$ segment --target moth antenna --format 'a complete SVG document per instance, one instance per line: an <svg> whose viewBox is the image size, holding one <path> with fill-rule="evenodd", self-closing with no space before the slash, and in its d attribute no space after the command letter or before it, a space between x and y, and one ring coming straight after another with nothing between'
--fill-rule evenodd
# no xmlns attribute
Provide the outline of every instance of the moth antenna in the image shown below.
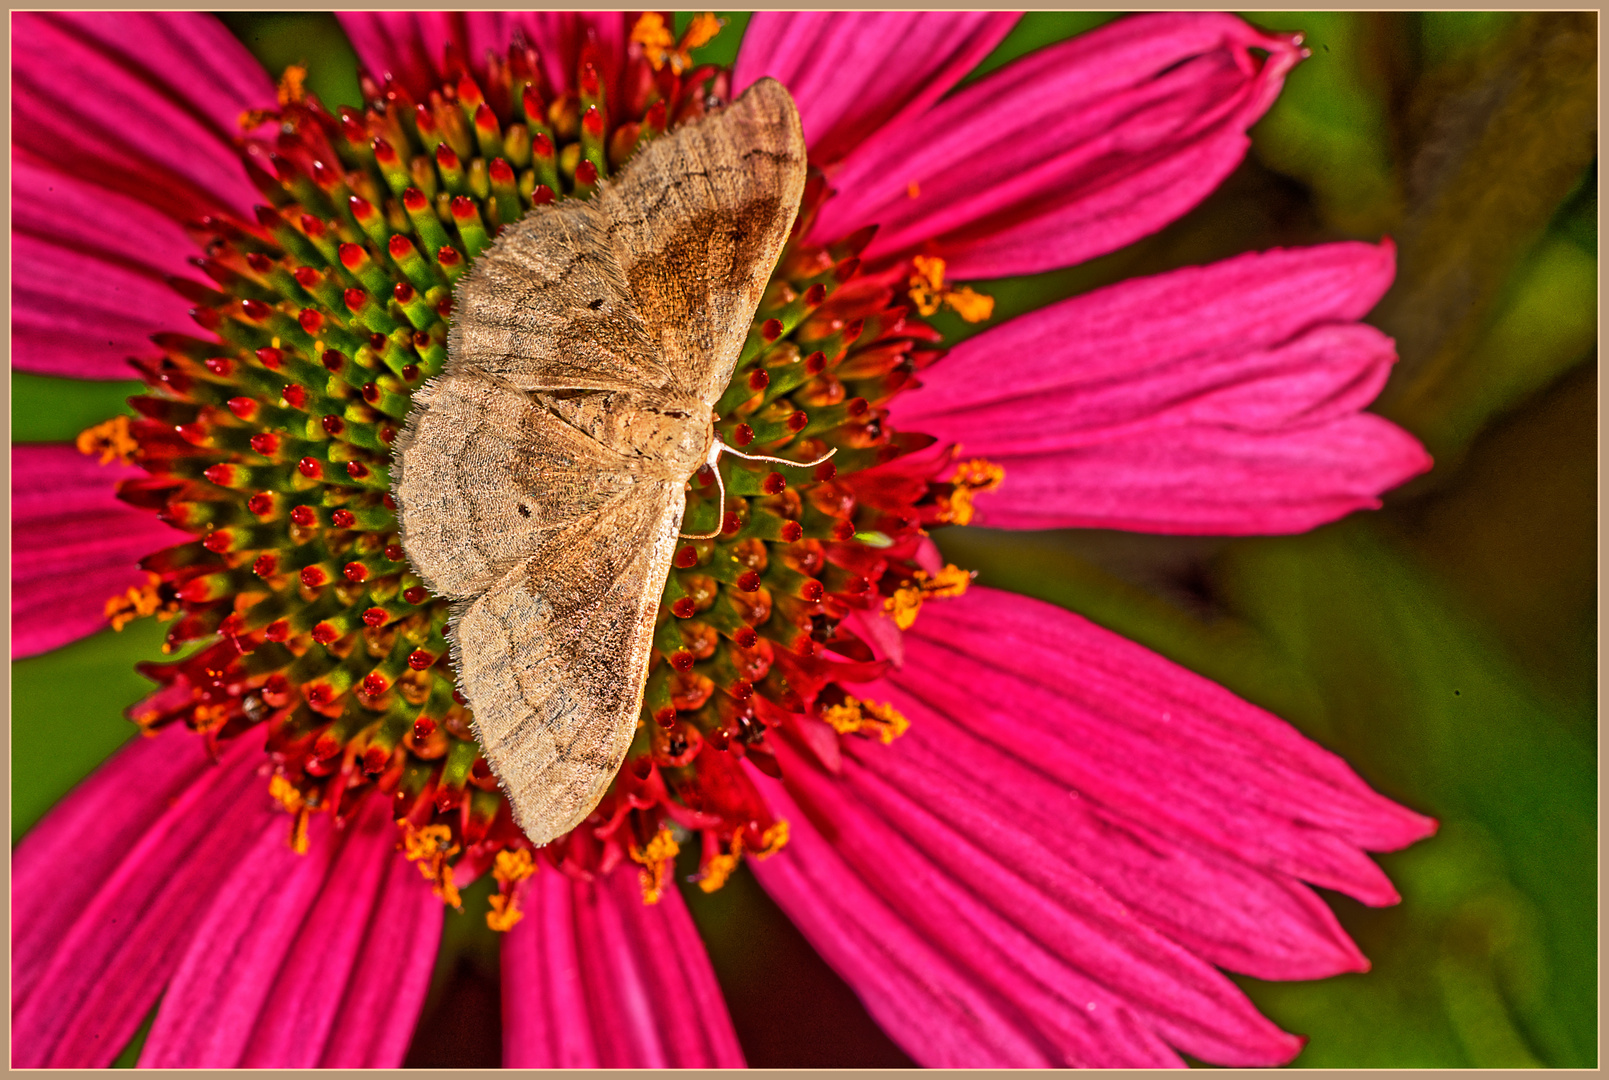
<svg viewBox="0 0 1609 1080"><path fill-rule="evenodd" d="M798 467L813 467L824 463L836 454L837 448L832 448L824 455L814 461L804 462L798 462L773 456L745 454L730 447L722 444L722 452L747 460L775 463Z"/></svg>
<svg viewBox="0 0 1609 1080"><path fill-rule="evenodd" d="M697 534L679 533L679 538L694 539L710 539L718 537L722 533L725 521L724 496L724 481L713 459L717 456L719 449L712 451L709 464L715 476L720 494L719 516L716 531L704 534ZM721 445L717 440L717 449Z"/></svg>

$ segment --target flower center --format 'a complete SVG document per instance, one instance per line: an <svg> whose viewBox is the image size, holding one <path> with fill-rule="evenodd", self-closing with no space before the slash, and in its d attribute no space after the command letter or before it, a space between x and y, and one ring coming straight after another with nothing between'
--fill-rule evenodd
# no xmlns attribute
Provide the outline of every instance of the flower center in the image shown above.
<svg viewBox="0 0 1609 1080"><path fill-rule="evenodd" d="M554 198L585 198L644 142L727 101L729 73L690 64L689 41L641 22L612 92L594 46L582 48L573 89L547 86L535 51L519 40L476 73L449 47L445 81L418 102L393 80L362 79L366 107L329 114L289 71L276 109L245 114L244 165L266 200L251 222L208 217L197 224L209 285L175 279L205 336L157 333L161 359L135 362L150 390L131 401L141 418L93 428L79 440L83 451L139 463L150 475L123 483L119 495L197 536L142 560L150 583L107 602L113 625L150 613L173 620L163 651L194 646L182 659L140 666L160 687L130 712L147 731L179 721L215 740L267 724L272 794L292 817L291 844L304 846L309 812L347 818L364 798L391 799L402 849L448 903L458 904L458 886L490 869L499 886L487 921L498 930L518 922L518 887L540 857L581 876L636 861L649 902L660 895L683 838L702 843L700 885L718 888L745 852L764 858L787 839L739 763L780 776L770 739L867 737L889 742L907 723L887 706L855 699L844 688L885 670L855 623L887 614L908 627L924 599L963 591L969 576L931 563L924 527L971 518L971 493L998 485L998 467L954 461L931 437L892 430L885 406L940 354L937 333L900 302L906 289L925 312L943 302L976 312L988 298L945 287L939 260L866 272L860 258L873 229L822 246L802 240L829 191L820 173L811 174L795 231L765 292L730 386L715 408L720 441L749 454L823 463L801 470L724 453L689 482L683 532L663 595L638 736L612 789L586 823L533 855L483 758L446 654L447 603L432 596L404 559L389 488L390 452L417 388L444 365L454 283L500 228Z"/></svg>

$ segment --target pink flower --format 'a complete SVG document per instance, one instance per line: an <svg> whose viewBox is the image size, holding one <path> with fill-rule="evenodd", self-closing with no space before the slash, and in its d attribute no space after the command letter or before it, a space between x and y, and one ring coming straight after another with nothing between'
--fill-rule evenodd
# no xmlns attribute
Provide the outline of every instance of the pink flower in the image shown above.
<svg viewBox="0 0 1609 1080"><path fill-rule="evenodd" d="M903 635L875 604L851 602L826 660L807 640L775 649L795 697L743 686L761 712L743 740L653 751L584 828L532 859L483 774L455 774L451 829L432 816L451 778L441 770L415 791L403 749L296 726L296 715L347 715L308 690L322 674L274 685L238 666L236 657L311 629L320 648L351 632L332 607L314 627L251 628L228 606L252 564L177 577L172 554L148 563L170 595L133 565L172 531L125 505L160 508L220 556L241 549L249 523L205 530L181 508L152 427L135 429L149 480L58 447L27 448L15 457L14 656L50 649L99 626L108 596L185 612L175 625L212 659L162 667L141 721L185 719L123 749L29 834L14 853L13 1018L15 1065L107 1065L160 997L142 1065L398 1065L422 1002L441 929L438 901L491 868L505 926L504 1063L534 1066L699 1066L743 1063L709 964L655 844L671 832L627 835L650 812L704 836L709 883L743 851L788 842L754 872L895 1040L926 1065L1178 1065L1180 1052L1229 1066L1288 1062L1302 1042L1268 1023L1219 969L1296 980L1368 968L1311 884L1379 906L1398 896L1365 851L1395 850L1435 825L1373 793L1342 761L1220 688L1062 609L983 588L926 605L946 579L916 527L969 518L1011 528L1090 526L1220 535L1301 531L1351 512L1430 464L1414 439L1366 412L1395 358L1391 340L1359 322L1392 281L1390 242L1267 252L1102 289L985 330L934 364L920 324L892 313L894 291L927 280L932 302L975 303L951 283L1068 266L1137 240L1194 207L1235 166L1299 51L1223 14L1138 15L1032 55L946 96L1013 25L1009 14L759 14L749 25L730 90L771 74L791 89L825 182L799 250L845 272L833 305L860 303L911 359L887 399L842 421L925 432L1004 468L937 480L949 461L913 444L840 481L895 533L888 557L916 575L890 584L888 611L921 618ZM263 253L324 228L251 212L260 195L340 190L340 172L293 158L343 124L275 142L240 138L240 114L273 106L275 87L220 24L203 15L16 15L13 354L20 369L90 378L122 377L124 356L182 352L186 318L219 333L280 317L251 291L290 266ZM345 15L358 55L396 102L420 102L467 63L474 93L512 85L481 61L523 32L554 102L648 102L653 75L626 16L512 13ZM162 284L196 253L187 223L211 215L198 231L260 257L247 272L206 263L213 286ZM349 270L379 256L374 200L353 197ZM193 446L217 446L209 414L172 408L163 421ZM394 653L451 688L438 645ZM695 768L700 804L672 799L661 770ZM847 598L868 592L867 576L815 569ZM359 113L347 149L386 166ZM471 256L480 209L451 209ZM404 742L411 753L442 733L421 718ZM228 459L207 482L246 491ZM723 89L724 75L692 72L686 85ZM264 406L241 397L228 405L245 422ZM565 182L584 187L591 158L574 162ZM366 296L345 297L360 329ZM153 386L184 372L148 367ZM281 514L270 491L253 514ZM300 581L323 588L316 561Z"/></svg>

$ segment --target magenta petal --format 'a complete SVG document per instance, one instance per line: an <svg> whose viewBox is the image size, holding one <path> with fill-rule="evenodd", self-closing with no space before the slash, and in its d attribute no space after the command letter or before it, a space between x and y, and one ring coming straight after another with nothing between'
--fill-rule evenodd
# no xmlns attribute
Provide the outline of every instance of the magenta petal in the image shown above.
<svg viewBox="0 0 1609 1080"><path fill-rule="evenodd" d="M12 658L45 652L106 627L105 601L148 580L136 563L151 552L192 539L190 535L165 525L150 514L115 499L115 487L121 479L145 475L140 470L115 464L104 466L67 445L17 445L12 450Z"/></svg>
<svg viewBox="0 0 1609 1080"><path fill-rule="evenodd" d="M143 336L160 327L184 324L188 305L163 284L164 275L189 273L185 260L198 252L180 225L211 213L245 214L258 197L241 168L235 144L241 112L274 103L274 86L244 47L214 17L192 13L105 13L29 12L13 16L13 365L18 369L91 378L127 378L126 355L148 348Z"/></svg>
<svg viewBox="0 0 1609 1080"><path fill-rule="evenodd" d="M417 868L400 857L391 859L379 899L319 1066L327 1068L398 1068L403 1062L430 984L442 934L444 907Z"/></svg>
<svg viewBox="0 0 1609 1080"><path fill-rule="evenodd" d="M13 15L13 142L18 155L156 207L179 222L222 209L245 214L257 197L240 166L235 141L242 133L237 120L244 110L273 105L275 87L245 47L218 20L202 14L141 12L28 12ZM117 228L118 219L109 213L99 219L108 230Z"/></svg>
<svg viewBox="0 0 1609 1080"><path fill-rule="evenodd" d="M538 872L523 885L524 918L506 935L503 945L504 1066L515 1068L674 1068L743 1067L744 1061L704 947L676 888L666 889L657 904L644 904L635 867L626 863L596 882L577 881L539 862Z"/></svg>
<svg viewBox="0 0 1609 1080"><path fill-rule="evenodd" d="M865 684L861 695L890 703L912 722L910 730L889 748L852 739L847 749L858 767L926 807L944 807L946 817L1001 854L1026 879L1054 892L1061 861L1092 880L1167 938L1210 963L1264 979L1311 979L1367 969L1368 963L1337 922L1332 911L1310 889L1286 875L1250 865L1217 848L1148 828L1072 791L1045 774L1034 761L1014 755L947 717L940 706L932 709L888 682Z"/></svg>
<svg viewBox="0 0 1609 1080"><path fill-rule="evenodd" d="M311 1068L318 1064L329 1037L390 865L401 858L395 851L396 835L387 798L366 799L338 837L339 850L324 886L287 951L238 1063L246 1068Z"/></svg>
<svg viewBox="0 0 1609 1080"><path fill-rule="evenodd" d="M926 110L987 55L1003 39L1021 15L1010 12L761 12L755 14L747 27L732 79L735 94L763 76L775 77L788 88L798 106L812 161L826 165Z"/></svg>
<svg viewBox="0 0 1609 1080"><path fill-rule="evenodd" d="M138 1063L142 1068L235 1067L274 984L275 977L309 908L317 898L336 848L328 816L320 814L309 825L309 851L300 856L289 847L291 820L283 816L262 826L255 843L215 894L166 990Z"/></svg>
<svg viewBox="0 0 1609 1080"><path fill-rule="evenodd" d="M816 949L857 992L877 1023L922 1066L953 1068L1092 1066L1166 1067L1182 1064L1119 1000L1076 971L1054 962L1018 929L991 913L890 830L854 837L839 830L858 828L863 816L848 813L802 758L781 747L790 788L749 770L774 812L790 822L789 843L779 854L754 864L755 875ZM796 777L810 785L807 795L794 782ZM867 844L878 848L868 861Z"/></svg>
<svg viewBox="0 0 1609 1080"><path fill-rule="evenodd" d="M1159 833L1215 847L1245 862L1347 893L1370 905L1394 903L1398 897L1376 865L1359 850L1394 850L1430 834L1436 823L1373 792L1341 759L1308 740L1288 724L1146 649L1051 604L977 587L961 598L927 607L906 637L906 665L888 677L895 686L984 739L1028 762L1061 785Z"/></svg>
<svg viewBox="0 0 1609 1080"><path fill-rule="evenodd" d="M21 1009L64 935L126 853L186 788L191 787L209 766L202 739L177 724L150 738L134 738L57 804L17 845L12 856L12 1010Z"/></svg>
<svg viewBox="0 0 1609 1080"><path fill-rule="evenodd" d="M14 1012L12 1026L14 1067L103 1067L111 1063L133 1034L184 955L202 911L275 814L258 770L263 760L261 728L259 734L247 733L227 747L219 764L184 791L136 843L56 942L52 955L27 1000Z"/></svg>
<svg viewBox="0 0 1609 1080"><path fill-rule="evenodd" d="M1368 311L1392 280L1394 250L1388 242L1379 246L1351 243L1249 254L1213 264L1125 282L1059 303L1001 325L961 344L925 376L926 386L893 406L895 422L950 440L1005 467L1006 481L998 491L978 499L979 523L1010 527L1103 527L1179 533L1269 533L1300 531L1378 502L1379 493L1428 468L1431 462L1415 439L1382 419L1359 412L1382 387L1396 356L1391 339L1354 321Z"/></svg>
<svg viewBox="0 0 1609 1080"><path fill-rule="evenodd" d="M391 73L416 99L421 100L442 81L447 43L452 42L478 73L489 50L503 56L517 31L538 50L550 85L561 90L573 84L580 47L589 40L597 44L606 84L612 86L630 29L628 16L619 12L435 12L369 11L337 13L361 61L377 78Z"/></svg>
<svg viewBox="0 0 1609 1080"><path fill-rule="evenodd" d="M1152 1066L1172 1063L1164 1042L1205 1060L1234 1065L1269 1065L1290 1060L1302 1044L1267 1022L1225 976L1154 929L1014 821L987 808L953 804L944 798L944 785L913 788L882 778L850 758L842 780L832 778L786 749L780 751L790 793L818 828L834 836L837 852L929 940L939 942L1019 1008L1068 1064L1088 1066Z"/></svg>
<svg viewBox="0 0 1609 1080"><path fill-rule="evenodd" d="M865 257L880 261L909 255L934 241L957 278L981 278L1030 273L1070 265L1116 249L1160 228L1197 204L1238 164L1250 142L1244 132L1271 105L1298 53L1289 36L1269 36L1226 14L1168 13L1128 17L1027 57L955 94L900 129L864 143L847 157L832 183L840 194L823 208L813 234L830 239L875 221L881 228Z"/></svg>
<svg viewBox="0 0 1609 1080"><path fill-rule="evenodd" d="M185 260L199 252L179 222L138 198L107 190L84 178L18 156L13 168L12 323L13 363L18 369L72 377L122 379L134 376L124 358L149 350L148 334L155 328L188 325L190 304L165 282L165 275L190 273Z"/></svg>

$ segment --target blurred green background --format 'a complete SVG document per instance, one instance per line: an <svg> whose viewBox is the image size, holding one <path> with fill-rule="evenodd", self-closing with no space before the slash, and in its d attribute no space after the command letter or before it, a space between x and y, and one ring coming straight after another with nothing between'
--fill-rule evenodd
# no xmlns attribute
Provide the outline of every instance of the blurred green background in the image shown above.
<svg viewBox="0 0 1609 1080"><path fill-rule="evenodd" d="M1391 235L1401 251L1397 283L1369 320L1396 337L1402 359L1376 409L1418 435L1437 459L1434 471L1387 497L1385 507L1294 538L1163 538L1084 530L1023 534L964 527L938 536L952 560L980 570L980 581L1068 606L1232 688L1346 757L1375 788L1442 821L1437 837L1381 859L1405 901L1380 911L1326 895L1374 965L1372 972L1311 983L1240 982L1269 1017L1311 1039L1297 1066L1595 1066L1597 978L1596 706L1597 319L1596 17L1593 13L1249 14L1266 28L1302 31L1312 52L1257 128L1247 160L1212 197L1179 222L1130 248L1069 270L984 284L1002 318L1118 280L1269 247ZM687 891L752 1066L906 1065L907 1060L744 872L714 896ZM13 666L13 840L131 732L120 711L143 692L132 662L157 653L158 627L142 622ZM497 941L483 925L485 885L454 915L409 1065L498 1064ZM229 13L221 16L276 76L291 61L311 66L310 86L328 103L358 101L351 49L329 15ZM13 439L63 440L118 409L130 386L13 375ZM1113 16L1030 13L979 70L989 70ZM746 17L734 15L703 57L728 62L737 49ZM952 341L970 328L941 321Z"/></svg>

